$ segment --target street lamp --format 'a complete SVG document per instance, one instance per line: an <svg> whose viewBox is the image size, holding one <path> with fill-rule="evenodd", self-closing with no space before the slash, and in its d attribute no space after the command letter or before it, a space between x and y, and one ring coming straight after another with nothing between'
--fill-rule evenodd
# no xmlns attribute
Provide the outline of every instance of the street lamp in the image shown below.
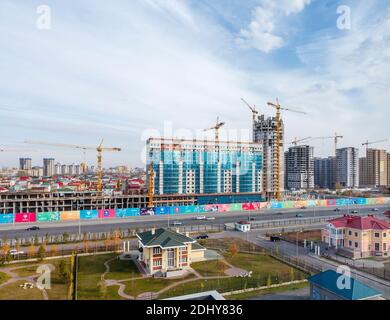
<svg viewBox="0 0 390 320"><path fill-rule="evenodd" d="M298 234L303 232L302 228L299 232L297 230L296 235L296 259L298 262L298 248L299 250L298 241Z"/></svg>

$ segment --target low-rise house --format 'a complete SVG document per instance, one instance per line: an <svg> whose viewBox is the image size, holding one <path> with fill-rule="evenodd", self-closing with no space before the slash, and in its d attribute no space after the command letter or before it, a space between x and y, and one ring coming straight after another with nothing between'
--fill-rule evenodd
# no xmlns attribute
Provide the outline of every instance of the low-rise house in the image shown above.
<svg viewBox="0 0 390 320"><path fill-rule="evenodd" d="M310 285L310 296L311 300L383 300L382 293L370 287L351 277L349 278L344 278L344 275L340 274L333 270L328 270L323 272L322 272L308 278Z"/></svg>
<svg viewBox="0 0 390 320"><path fill-rule="evenodd" d="M338 252L353 258L365 258L373 256L389 256L390 236L390 223L379 219L371 215L365 216L357 216L345 215L342 217L330 220L326 227L322 231L322 240L331 248L338 250Z"/></svg>
<svg viewBox="0 0 390 320"><path fill-rule="evenodd" d="M186 235L170 230L171 229L159 228L137 234L139 251L140 250L139 261L143 266L147 273L152 274L158 273L163 276L177 276L182 275L185 270L190 268L191 263L194 261L200 261L204 260L204 253L206 249L198 244L195 240Z"/></svg>
<svg viewBox="0 0 390 320"><path fill-rule="evenodd" d="M237 231L244 232L249 232L250 230L251 225L250 222L246 221L240 221L235 223L235 228Z"/></svg>

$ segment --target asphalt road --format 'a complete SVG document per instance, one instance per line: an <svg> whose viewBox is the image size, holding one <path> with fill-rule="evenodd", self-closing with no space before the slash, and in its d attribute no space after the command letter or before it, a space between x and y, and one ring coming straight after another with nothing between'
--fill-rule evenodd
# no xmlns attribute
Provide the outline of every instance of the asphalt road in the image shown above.
<svg viewBox="0 0 390 320"><path fill-rule="evenodd" d="M24 238L34 236L56 235L60 235L66 232L72 234L91 232L89 233L108 232L120 228L123 230L129 228L141 228L162 227L173 226L173 221L180 221L183 226L200 225L211 224L215 225L235 222L241 219L253 218L256 221L267 221L296 218L296 214L302 214L304 218L313 217L321 217L348 213L347 208L341 208L341 212L334 212L334 208L309 208L307 209L264 209L260 211L250 211L223 213L216 213L180 215L169 215L143 216L124 219L91 220L81 221L28 224L24 224L4 225L0 226L0 238L6 237L11 238ZM349 211L358 210L359 214L364 215L371 213L381 213L390 209L390 205L376 206L380 212L371 212L373 206L350 206ZM196 220L195 218L200 215L204 215L210 217L215 217L215 220ZM40 226L40 230L27 231L26 228L33 225Z"/></svg>

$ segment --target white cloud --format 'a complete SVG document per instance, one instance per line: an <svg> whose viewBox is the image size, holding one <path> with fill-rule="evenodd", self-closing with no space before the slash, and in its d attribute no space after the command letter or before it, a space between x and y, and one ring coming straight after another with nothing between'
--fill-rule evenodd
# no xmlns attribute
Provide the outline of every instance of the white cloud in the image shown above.
<svg viewBox="0 0 390 320"><path fill-rule="evenodd" d="M306 5L310 4L311 0L284 0L280 1L268 0L262 0L260 5L256 8L252 14L252 19L247 28L241 30L237 38L237 43L247 48L254 48L265 53L269 53L284 46L284 40L281 36L276 34L276 28L281 21L291 14L295 14L300 12L304 9Z"/></svg>

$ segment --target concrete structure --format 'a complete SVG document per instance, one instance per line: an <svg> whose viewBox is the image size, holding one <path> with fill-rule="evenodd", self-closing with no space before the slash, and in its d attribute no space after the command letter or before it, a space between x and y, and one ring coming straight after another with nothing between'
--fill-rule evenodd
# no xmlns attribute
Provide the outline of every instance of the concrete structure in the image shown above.
<svg viewBox="0 0 390 320"><path fill-rule="evenodd" d="M222 141L216 143L215 141L149 138L147 142L147 171L151 162L155 174L154 181L154 193L158 195L169 194L197 194L220 193L255 193L262 192L262 147L259 143ZM149 176L145 185L149 185Z"/></svg>
<svg viewBox="0 0 390 320"><path fill-rule="evenodd" d="M249 232L250 230L251 225L250 222L246 221L240 221L235 223L235 230L242 232Z"/></svg>
<svg viewBox="0 0 390 320"><path fill-rule="evenodd" d="M367 149L365 160L360 160L363 165L365 169L365 173L361 180L361 186L376 187L380 187L387 186L389 181L388 160L389 156L386 150L372 149Z"/></svg>
<svg viewBox="0 0 390 320"><path fill-rule="evenodd" d="M55 159L51 158L44 158L43 161L43 175L46 177L52 177L55 173Z"/></svg>
<svg viewBox="0 0 390 320"><path fill-rule="evenodd" d="M340 186L346 188L359 188L359 149L351 147L345 147L347 148L336 149L336 183Z"/></svg>
<svg viewBox="0 0 390 320"><path fill-rule="evenodd" d="M335 157L330 157L326 158L314 158L314 182L315 188L326 189L334 189L335 185Z"/></svg>
<svg viewBox="0 0 390 320"><path fill-rule="evenodd" d="M285 160L286 164L286 183L287 183L286 187L289 189L299 190L304 189L314 189L314 148L310 146L306 145L301 146L297 146L291 147L287 151Z"/></svg>
<svg viewBox="0 0 390 320"><path fill-rule="evenodd" d="M265 194L267 198L275 198L277 190L277 149L276 145L277 141L276 122L276 117L271 117L265 118L265 116L261 115L253 122L253 141L257 143L261 143L263 147L263 183L262 190ZM281 125L280 132L281 136L280 143L280 189L283 193L285 189L285 175L284 170L285 166L284 161L284 124L281 119Z"/></svg>
<svg viewBox="0 0 390 320"><path fill-rule="evenodd" d="M328 225L322 231L322 239L328 246L339 250L341 254L349 256L353 258L366 258L372 256L389 256L390 236L390 223L384 221L374 217L371 215L365 217L361 216L353 216L345 215L345 216L338 218L329 221Z"/></svg>
<svg viewBox="0 0 390 320"><path fill-rule="evenodd" d="M186 235L163 228L159 229L155 229L137 234L139 251L140 251L139 261L149 274L157 274L168 277L171 276L180 276L184 270L191 268L190 267L192 260L201 261L204 259L204 253L206 249L201 246L193 239Z"/></svg>
<svg viewBox="0 0 390 320"><path fill-rule="evenodd" d="M370 287L351 277L349 278L342 278L344 274L340 274L333 270L327 270L308 278L310 285L310 294L311 300L383 300L382 295L380 292Z"/></svg>
<svg viewBox="0 0 390 320"><path fill-rule="evenodd" d="M32 159L30 158L20 158L19 161L19 169L22 170L31 170L32 168Z"/></svg>

